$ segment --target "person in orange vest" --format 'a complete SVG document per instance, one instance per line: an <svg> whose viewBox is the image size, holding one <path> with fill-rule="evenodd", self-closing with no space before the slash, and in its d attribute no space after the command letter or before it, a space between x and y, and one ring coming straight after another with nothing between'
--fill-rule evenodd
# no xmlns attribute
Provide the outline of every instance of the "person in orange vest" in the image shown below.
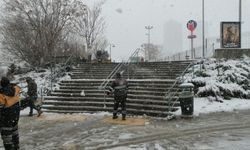
<svg viewBox="0 0 250 150"><path fill-rule="evenodd" d="M20 113L19 101L20 99L19 93L21 92L21 88L16 85L10 83L9 79L5 77L2 77L1 81L0 96L0 124L1 138L2 138L5 150L18 150L19 148L19 141L18 124Z"/></svg>

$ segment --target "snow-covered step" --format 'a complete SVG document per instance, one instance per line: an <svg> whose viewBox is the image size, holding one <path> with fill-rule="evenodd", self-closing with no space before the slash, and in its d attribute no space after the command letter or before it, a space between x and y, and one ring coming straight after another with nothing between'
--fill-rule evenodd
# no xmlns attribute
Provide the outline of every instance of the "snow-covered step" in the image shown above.
<svg viewBox="0 0 250 150"><path fill-rule="evenodd" d="M75 107L67 106L56 106L58 107L52 106L45 106L47 105L43 106L43 111L48 112L52 112L71 113L78 113L83 112L81 113L87 112L85 113L94 112L102 112L100 111L111 112L112 114L113 110L113 107L92 107L86 106L88 107L82 106ZM149 110L137 109L131 109L129 108L126 110L128 115L146 115L150 116L165 117L169 115L171 115L172 114L166 111ZM177 111L175 110L179 108L172 108L172 111Z"/></svg>
<svg viewBox="0 0 250 150"><path fill-rule="evenodd" d="M95 97L54 97L49 96L47 97L45 102L53 102L57 101L62 102L85 102L83 101L92 102L114 102L114 98L112 97L107 97L104 99L103 97L99 98ZM168 99L161 100L149 99L141 99L127 98L127 103L136 103L141 104L158 105L177 105L175 106L179 105L179 102L177 101L168 101ZM178 98L176 97L173 99L175 100Z"/></svg>
<svg viewBox="0 0 250 150"><path fill-rule="evenodd" d="M167 93L176 81L176 77L184 71L191 61L181 61L179 62L154 62L134 63L130 64L128 70L124 70L124 77L128 78L129 92L127 100L127 108L130 114L142 115L144 114L152 116L168 116L168 110L174 111L178 109L179 104L178 99L178 93L169 101L166 97ZM113 97L105 96L103 90L99 90L99 87L114 67L119 64L115 63L108 64L83 64L72 70L71 75L72 79L59 82L60 87L45 98L43 109L49 112L69 112L76 113L87 112L108 111L112 112L113 108ZM178 82L175 87L171 91L173 92L178 90ZM111 79L108 85L110 85L113 79Z"/></svg>

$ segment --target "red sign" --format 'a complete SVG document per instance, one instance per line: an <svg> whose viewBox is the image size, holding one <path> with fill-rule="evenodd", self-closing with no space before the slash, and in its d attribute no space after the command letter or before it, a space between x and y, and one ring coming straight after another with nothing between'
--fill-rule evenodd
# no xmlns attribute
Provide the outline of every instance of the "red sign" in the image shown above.
<svg viewBox="0 0 250 150"><path fill-rule="evenodd" d="M197 26L197 25L196 21L192 20L189 20L187 24L188 31L189 29L192 33L194 31Z"/></svg>

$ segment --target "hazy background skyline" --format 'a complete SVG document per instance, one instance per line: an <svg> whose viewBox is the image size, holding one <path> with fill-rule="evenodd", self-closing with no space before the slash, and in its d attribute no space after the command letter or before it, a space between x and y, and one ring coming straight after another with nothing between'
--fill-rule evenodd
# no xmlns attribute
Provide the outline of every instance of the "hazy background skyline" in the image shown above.
<svg viewBox="0 0 250 150"><path fill-rule="evenodd" d="M147 43L147 39L145 25L151 25L154 27L151 31L151 43L163 46L163 51L162 53L164 57L171 54L190 49L190 43L187 37L190 34L186 27L187 20L196 20L198 24L197 29L194 33L198 36L197 37L194 42L196 46L201 46L202 42L201 31L202 23L201 25L202 15L202 0L128 0L106 0L103 6L103 15L105 19L107 28L106 30L106 34L108 41L116 46L112 50L112 60L126 60L136 48L140 47L142 43ZM220 33L220 21L238 21L239 0L205 0L205 38L214 37L219 37ZM250 11L248 10L250 7L250 0L242 0L242 32L250 31ZM83 0L83 2L87 2L87 4L91 4L104 0ZM173 52L172 47L182 48L182 50L174 51ZM169 39L173 41L176 39L181 39L175 42L168 43ZM168 24L175 24L176 22L177 26L168 26ZM107 49L109 53L109 46Z"/></svg>
<svg viewBox="0 0 250 150"><path fill-rule="evenodd" d="M176 44L181 44L183 49L186 50L191 47L187 38L189 32L186 28L186 22L191 19L198 21L197 33L198 37L195 42L195 45L201 45L201 36L202 4L202 0L191 0L187 1L181 0L107 0L103 7L103 12L107 25L107 29L106 34L109 41L117 46L112 49L112 59L118 60L127 59L136 48L140 47L141 44L147 42L147 39L145 25L151 25L154 27L151 31L151 43L163 46L163 54L167 56L167 54L173 53L165 47L169 43L164 43L164 39L166 39L167 33L164 33L167 27L166 23L172 20L179 23L182 27L182 43L173 43ZM238 10L239 6L238 4L239 0L205 0L205 37L215 37L220 35L220 21L238 21ZM250 0L242 0L242 21L244 22L242 25L242 32L250 31L250 20L248 16L250 16L250 11L246 9L250 7ZM91 3L99 1L97 0L91 0ZM173 31L170 36L175 36ZM176 33L180 33L178 30Z"/></svg>

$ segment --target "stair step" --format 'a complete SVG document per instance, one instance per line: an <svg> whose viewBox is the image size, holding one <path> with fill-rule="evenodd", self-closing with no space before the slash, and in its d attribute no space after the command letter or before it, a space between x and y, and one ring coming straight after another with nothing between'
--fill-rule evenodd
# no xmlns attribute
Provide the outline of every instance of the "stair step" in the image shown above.
<svg viewBox="0 0 250 150"><path fill-rule="evenodd" d="M144 115L164 117L172 113L168 111L176 111L180 104L178 100L178 92L171 100L167 100L165 95L176 81L176 79L191 62L192 61L174 61L170 62L153 62L135 63L131 63L128 68L124 70L123 77L127 78L129 90L128 89L127 108L128 114L137 115ZM94 64L86 63L80 65L72 70L71 75L71 80L64 80L59 83L60 88L52 92L50 96L46 96L42 107L44 111L58 113L78 113L104 111L113 112L114 98L105 94L103 90L99 90L100 85L105 81L105 79L118 64L119 63L108 63L104 64L98 63ZM178 82L171 92L177 91L179 84ZM108 85L109 87L114 79L110 79ZM85 96L81 96L82 91L84 91Z"/></svg>
<svg viewBox="0 0 250 150"><path fill-rule="evenodd" d="M55 112L67 113L69 112L74 113L74 112L78 113L83 112L81 113L93 111L95 112L102 111L113 112L113 108L111 107L101 107L103 108L95 107L88 107L78 106L78 108L63 106L58 107L48 106L44 106L42 107L44 112ZM143 114L150 116L165 117L169 115L171 115L172 114L166 111L149 110L137 109L126 109L127 113L127 114L138 115L145 115ZM172 112L178 110L178 108L173 108ZM65 111L67 112L64 112Z"/></svg>
<svg viewBox="0 0 250 150"><path fill-rule="evenodd" d="M74 104L82 103L80 104L99 103L114 103L114 99L112 98L108 98L104 100L105 99L53 99L51 98L46 100L42 103L52 103L56 102L61 103L67 103L71 104L76 103ZM170 103L170 105L179 106L179 102L175 101L172 101L170 102L166 100L146 100L136 99L132 99L128 98L127 100L127 104L135 104L152 105L162 105L169 106Z"/></svg>

